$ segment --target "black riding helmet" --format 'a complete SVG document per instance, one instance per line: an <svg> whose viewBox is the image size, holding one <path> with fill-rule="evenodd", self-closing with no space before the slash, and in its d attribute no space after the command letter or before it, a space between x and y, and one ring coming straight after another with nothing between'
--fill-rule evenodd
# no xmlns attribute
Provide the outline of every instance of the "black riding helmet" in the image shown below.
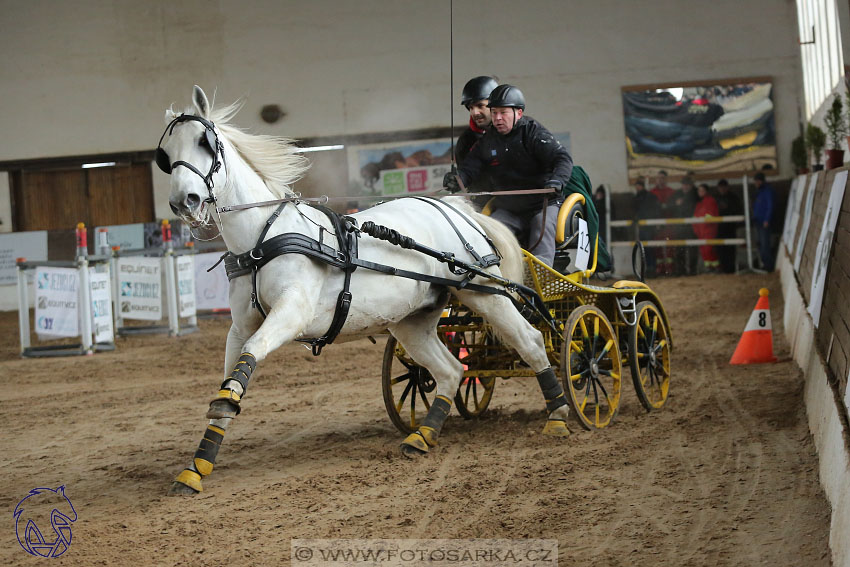
<svg viewBox="0 0 850 567"><path fill-rule="evenodd" d="M461 102L462 106L467 107L471 104L481 100L488 99L491 91L498 86L497 81L489 76L478 76L468 81L465 85L462 92L462 98Z"/></svg>
<svg viewBox="0 0 850 567"><path fill-rule="evenodd" d="M503 84L496 87L490 94L488 108L503 107L525 109L525 99L521 91L515 86L508 84Z"/></svg>

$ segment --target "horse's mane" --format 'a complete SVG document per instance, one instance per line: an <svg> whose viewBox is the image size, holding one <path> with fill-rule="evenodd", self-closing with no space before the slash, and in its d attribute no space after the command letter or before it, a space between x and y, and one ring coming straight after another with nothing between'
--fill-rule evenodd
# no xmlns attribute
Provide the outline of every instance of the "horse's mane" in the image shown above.
<svg viewBox="0 0 850 567"><path fill-rule="evenodd" d="M266 185L273 193L281 198L289 197L295 194L290 188L293 183L302 178L310 166L309 160L302 155L294 152L296 148L293 139L277 136L250 134L229 123L230 119L237 114L244 104L244 99L218 109L210 109L210 119L246 163L262 178Z"/></svg>

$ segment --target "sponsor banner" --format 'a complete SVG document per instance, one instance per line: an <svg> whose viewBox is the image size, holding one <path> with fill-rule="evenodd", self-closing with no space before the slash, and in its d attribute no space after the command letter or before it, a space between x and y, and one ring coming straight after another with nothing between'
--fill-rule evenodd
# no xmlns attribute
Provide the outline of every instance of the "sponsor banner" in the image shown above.
<svg viewBox="0 0 850 567"><path fill-rule="evenodd" d="M803 223L799 232L797 242L795 249L794 262L794 269L795 273L799 273L803 254L803 250L807 237L810 223L815 191L817 184L820 172L814 172L811 176L806 196L806 201L803 216Z"/></svg>
<svg viewBox="0 0 850 567"><path fill-rule="evenodd" d="M69 268L37 267L35 278L35 330L40 340L48 340L64 337L74 337L79 335L78 312L78 303L79 299L78 288L79 273L77 269Z"/></svg>
<svg viewBox="0 0 850 567"><path fill-rule="evenodd" d="M382 170L379 175L379 187L382 194L388 195L437 191L443 187L443 177L451 168L447 165L436 165L432 166Z"/></svg>
<svg viewBox="0 0 850 567"><path fill-rule="evenodd" d="M196 315L195 267L194 257L190 255L176 256L177 299L178 301L178 315L181 317L188 317Z"/></svg>
<svg viewBox="0 0 850 567"><path fill-rule="evenodd" d="M119 258L117 262L118 292L118 302L121 318L128 319L149 320L154 321L159 320L163 317L162 300L162 281L161 258L131 257Z"/></svg>
<svg viewBox="0 0 850 567"><path fill-rule="evenodd" d="M22 257L30 261L47 261L47 231L33 231L31 232L23 232L0 234L0 285L17 284L17 276L16 259Z"/></svg>
<svg viewBox="0 0 850 567"><path fill-rule="evenodd" d="M92 319L92 327L95 343L109 343L114 342L114 336L111 293L110 274L106 272L99 272L94 268L89 268L89 273L91 293Z"/></svg>
<svg viewBox="0 0 850 567"><path fill-rule="evenodd" d="M790 250L793 245L792 241L796 227L796 225L799 221L799 205L801 201L805 176L797 176L792 181L787 201L785 221L783 228L782 241L785 245L786 249Z"/></svg>
<svg viewBox="0 0 850 567"><path fill-rule="evenodd" d="M223 262L209 272L207 271L221 259L221 252L213 252L194 255L195 265L195 287L197 310L206 310L229 309L229 284Z"/></svg>
<svg viewBox="0 0 850 567"><path fill-rule="evenodd" d="M815 329L819 326L826 281L828 264L838 218L844 196L849 171L845 170L835 174L824 219L817 245L814 261L814 266L808 310L812 318Z"/></svg>

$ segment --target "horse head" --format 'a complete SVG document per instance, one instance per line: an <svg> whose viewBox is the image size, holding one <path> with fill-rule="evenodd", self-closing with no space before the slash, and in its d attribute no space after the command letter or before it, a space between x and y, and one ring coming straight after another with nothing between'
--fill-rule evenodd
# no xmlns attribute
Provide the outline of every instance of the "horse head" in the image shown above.
<svg viewBox="0 0 850 567"><path fill-rule="evenodd" d="M194 225L202 223L206 217L205 203L215 203L215 188L223 188L226 181L226 166L224 160L224 147L217 128L210 119L211 106L204 91L196 84L193 91L193 108L189 108L181 115L168 108L165 113L166 127L155 154L156 162L160 169L171 175L170 207L177 216Z"/></svg>

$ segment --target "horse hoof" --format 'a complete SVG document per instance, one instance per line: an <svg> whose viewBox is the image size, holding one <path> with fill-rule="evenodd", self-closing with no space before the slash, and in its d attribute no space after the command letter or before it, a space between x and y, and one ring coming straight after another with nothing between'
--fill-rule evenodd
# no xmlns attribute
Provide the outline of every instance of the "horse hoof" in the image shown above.
<svg viewBox="0 0 850 567"><path fill-rule="evenodd" d="M239 411L237 406L226 400L216 400L211 403L208 411L206 415L207 419L235 418Z"/></svg>
<svg viewBox="0 0 850 567"><path fill-rule="evenodd" d="M171 485L167 493L167 496L192 496L198 494L198 491L180 482L174 481Z"/></svg>
<svg viewBox="0 0 850 567"><path fill-rule="evenodd" d="M406 457L412 459L418 458L427 454L427 452L420 449L404 443L403 442L400 446L401 453Z"/></svg>
<svg viewBox="0 0 850 567"><path fill-rule="evenodd" d="M547 420L547 422L543 429L542 434L544 435L556 437L567 437L571 434L564 420Z"/></svg>

